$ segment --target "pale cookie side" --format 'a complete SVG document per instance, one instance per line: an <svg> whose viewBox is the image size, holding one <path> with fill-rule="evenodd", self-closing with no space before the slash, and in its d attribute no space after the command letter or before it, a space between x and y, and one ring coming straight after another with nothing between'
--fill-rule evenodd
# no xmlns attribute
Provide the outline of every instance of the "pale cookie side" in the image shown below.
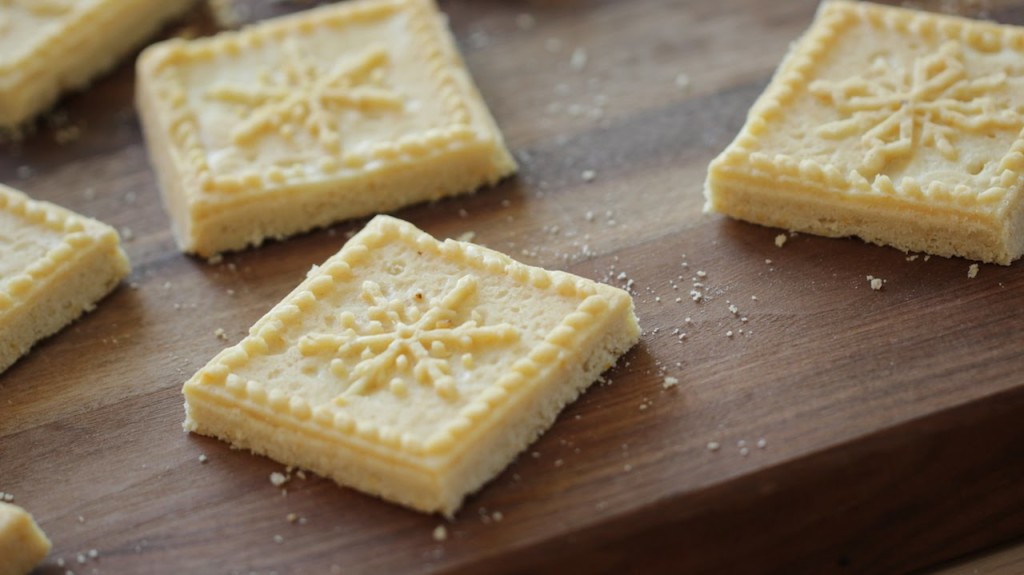
<svg viewBox="0 0 1024 575"><path fill-rule="evenodd" d="M901 249L1007 264L1024 254L1024 215L1021 203L1021 174L1024 169L1024 74L1024 29L879 5L838 0L823 4L812 27L790 51L734 141L709 167L705 209L756 223L834 237L856 235L868 241Z"/></svg>
<svg viewBox="0 0 1024 575"><path fill-rule="evenodd" d="M0 355L0 373L11 365L38 341L55 333L86 311L90 310L129 273L130 268L116 232L109 226L46 202L34 201L16 190L0 185L0 272Z"/></svg>
<svg viewBox="0 0 1024 575"><path fill-rule="evenodd" d="M516 165L495 122L471 80L439 11L431 0L360 0L317 8L205 39L168 41L145 50L138 63L137 101L152 162L180 249L203 256L258 245L267 238L278 239L343 220L396 209L406 205L474 191L514 172Z"/></svg>
<svg viewBox="0 0 1024 575"><path fill-rule="evenodd" d="M440 242L400 220L380 215L252 327L248 336L216 357L184 385L187 430L216 437L290 465L310 469L346 485L422 511L453 515L466 497L496 475L554 421L556 415L640 338L630 296L621 290L568 274L525 266L497 252L451 240Z"/></svg>

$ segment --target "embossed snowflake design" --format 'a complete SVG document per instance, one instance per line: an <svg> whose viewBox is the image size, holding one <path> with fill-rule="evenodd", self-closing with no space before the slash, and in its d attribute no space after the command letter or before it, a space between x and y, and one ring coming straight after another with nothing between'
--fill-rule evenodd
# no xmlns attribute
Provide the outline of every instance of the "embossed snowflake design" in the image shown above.
<svg viewBox="0 0 1024 575"><path fill-rule="evenodd" d="M1007 75L1001 72L969 79L964 62L963 51L959 42L949 41L933 54L917 58L911 69L894 66L884 58L877 58L863 76L837 81L814 81L810 87L812 93L832 104L843 118L822 125L817 132L824 138L836 140L858 137L868 149L862 168L873 174L881 172L890 160L912 157L917 146L934 147L946 160L957 161L959 154L956 142L957 134L968 133L982 135L998 130L1019 131L1024 123L1020 112L1004 107L990 96L993 91L1007 86Z"/></svg>
<svg viewBox="0 0 1024 575"><path fill-rule="evenodd" d="M389 62L388 52L383 46L372 46L353 58L341 58L328 70L323 70L311 56L291 41L284 46L284 56L276 69L262 72L258 85L242 85L234 83L222 83L214 86L206 93L206 97L245 108L245 117L231 132L236 145L248 145L273 132L289 138L299 129L305 130L329 153L339 153L341 146L338 111L345 109L361 112L400 111L404 101L396 92L384 87L384 71Z"/></svg>
<svg viewBox="0 0 1024 575"><path fill-rule="evenodd" d="M450 400L456 398L458 394L452 374L452 361L459 355L464 367L472 367L474 350L484 346L514 341L518 338L517 330L506 324L485 326L481 315L475 310L469 310L469 320L459 322L460 311L477 291L477 279L470 274L462 277L448 293L424 306L422 292L415 292L411 301L386 297L380 285L369 280L363 283L361 297L369 306L367 321L360 323L351 312L343 312L338 319L344 331L340 334L315 333L304 336L299 343L299 351L307 357L324 353L333 355L329 370L336 376L351 382L335 402L344 406L347 396L368 395L385 386L395 397L404 397L408 391L406 380L409 375L417 383L431 386L440 397ZM356 366L348 368L354 360Z"/></svg>

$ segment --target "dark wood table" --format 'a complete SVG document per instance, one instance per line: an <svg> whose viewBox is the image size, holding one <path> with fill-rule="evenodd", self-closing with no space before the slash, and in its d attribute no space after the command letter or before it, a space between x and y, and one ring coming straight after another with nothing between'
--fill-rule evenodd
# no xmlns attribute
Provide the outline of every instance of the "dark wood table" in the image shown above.
<svg viewBox="0 0 1024 575"><path fill-rule="evenodd" d="M292 479L284 496L268 479L282 465L182 431L181 383L223 347L218 328L234 340L365 222L355 221L226 257L216 266L180 254L173 243L135 115L131 61L67 99L25 141L0 145L0 181L121 228L134 269L130 278L92 313L43 343L0 377L0 488L34 513L56 546L39 573L498 573L502 572L893 573L913 571L1024 536L1024 280L1020 266L985 266L970 280L966 260L917 257L860 242L795 235L778 249L774 230L701 214L706 164L731 140L786 49L812 19L816 0L442 1L469 67L521 164L519 176L474 195L409 208L396 213L440 238L474 232L476 241L534 265L565 270L632 289L645 333L641 344L560 417L552 429L463 508L440 543L431 534L443 520L405 510L312 476ZM966 14L1024 24L1019 2L962 2ZM300 7L289 2L245 3L247 20ZM211 31L210 15L198 8L189 21L164 32ZM688 295L698 273L709 297L697 304ZM872 291L865 276L885 278L884 290Z"/></svg>

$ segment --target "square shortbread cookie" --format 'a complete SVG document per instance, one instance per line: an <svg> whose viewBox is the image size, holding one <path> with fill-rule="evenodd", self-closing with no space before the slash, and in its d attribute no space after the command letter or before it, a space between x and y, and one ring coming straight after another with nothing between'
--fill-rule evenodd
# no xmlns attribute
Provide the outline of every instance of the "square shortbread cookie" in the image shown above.
<svg viewBox="0 0 1024 575"><path fill-rule="evenodd" d="M20 507L12 504L0 502L0 575L26 575L45 558L51 548L51 543L44 533L38 526L30 514Z"/></svg>
<svg viewBox="0 0 1024 575"><path fill-rule="evenodd" d="M52 105L62 92L82 87L94 77L108 69L170 19L184 12L195 0L163 0L156 2L149 0L0 0L0 127L17 126Z"/></svg>
<svg viewBox="0 0 1024 575"><path fill-rule="evenodd" d="M203 256L259 244L266 238L280 238L346 219L396 209L405 205L472 191L512 173L517 168L497 127L462 62L444 20L432 0L358 0L317 8L211 38L191 41L174 40L149 48L139 60L138 100L150 153L181 249Z"/></svg>
<svg viewBox="0 0 1024 575"><path fill-rule="evenodd" d="M16 190L0 185L0 373L28 351L35 342L56 332L94 306L96 302L109 293L129 271L128 261L120 246L118 235L111 227L50 203L32 200Z"/></svg>
<svg viewBox="0 0 1024 575"><path fill-rule="evenodd" d="M465 496L499 473L516 455L553 423L556 415L640 338L630 295L619 289L566 273L525 266L498 252L455 240L438 241L404 221L380 215L250 329L249 336L219 354L185 384L187 430L216 437L290 465L310 469L344 484L426 512L455 513Z"/></svg>
<svg viewBox="0 0 1024 575"><path fill-rule="evenodd" d="M752 110L738 137L710 166L706 187L707 209L756 223L829 236L858 236L867 241L906 250L1008 264L1024 252L1024 210L1021 190L1024 161L1024 29L866 3L835 0L823 4L813 25L793 48Z"/></svg>

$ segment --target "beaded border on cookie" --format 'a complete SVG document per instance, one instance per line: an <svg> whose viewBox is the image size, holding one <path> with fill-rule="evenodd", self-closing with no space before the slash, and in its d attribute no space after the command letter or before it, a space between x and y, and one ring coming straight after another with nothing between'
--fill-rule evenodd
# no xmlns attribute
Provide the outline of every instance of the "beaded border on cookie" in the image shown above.
<svg viewBox="0 0 1024 575"><path fill-rule="evenodd" d="M99 242L104 234L98 236L90 233L87 229L88 219L46 203L33 200L22 193L0 184L0 211L13 215L29 225L42 227L64 235L61 241L23 271L9 278L0 278L0 314L20 301L27 300L36 286L59 269L61 265L72 259L75 253ZM113 229L104 233L113 234Z"/></svg>
<svg viewBox="0 0 1024 575"><path fill-rule="evenodd" d="M342 158L322 157L316 167L329 174L345 170L362 170L373 162L402 163L445 152L447 148L481 140L481 136L473 127L469 103L461 94L448 57L429 0L375 0L371 2L360 1L315 9L276 21L257 25L241 32L227 32L212 38L189 41L177 40L166 43L153 68L154 94L169 113L168 132L187 168L187 177L195 179L199 189L206 194L230 194L241 191L265 190L267 182L273 185L303 182L307 177L305 165L284 168L277 166L230 176L217 176L213 174L199 136L200 130L196 114L188 105L180 65L190 61L211 59L222 53L235 54L269 43L274 43L319 27L339 27L361 22L380 20L404 11L410 15L408 31L421 50L416 56L424 59L450 118L451 125L404 136L392 142L381 142L364 151L343 153ZM186 192L191 193L192 186L186 186Z"/></svg>
<svg viewBox="0 0 1024 575"><path fill-rule="evenodd" d="M598 293L596 284L563 272L532 268L501 254L449 239L441 242L409 224L387 216L379 216L290 295L253 326L248 337L222 353L196 375L199 384L221 387L237 400L246 399L253 405L290 418L295 423L311 422L322 431L350 434L370 443L416 455L442 455L448 452L495 408L533 380L540 371L574 349L585 338L588 329L597 323L593 320L612 306L607 297ZM278 390L268 392L262 383L238 377L232 372L254 356L264 354L283 344L282 332L306 310L333 291L336 284L353 280L353 270L369 257L375 247L391 241L400 241L413 248L436 257L459 260L472 270L508 276L512 281L583 300L525 356L517 361L508 372L461 409L454 419L425 439L416 438L392 428L359 421L332 405L311 406L305 399L295 396L288 398Z"/></svg>
<svg viewBox="0 0 1024 575"><path fill-rule="evenodd" d="M852 26L860 24L922 37L958 41L981 52L991 52L1005 48L1024 54L1024 31L1008 26L956 17L843 0L834 0L823 5L817 21L790 57L784 62L776 79L751 110L748 121L728 152L715 162L720 166L747 164L755 170L799 181L802 187L840 187L854 194L889 196L965 209L997 210L1002 215L1013 206L1005 200L1012 190L1020 184L1024 168L1024 131L1018 134L1008 152L999 161L998 172L987 188L975 193L967 186L933 181L924 186L911 177L904 178L897 184L884 174L877 174L871 182L854 168L844 175L836 166L779 154L753 151L758 139L770 129L770 125L807 85L815 66L834 45L836 37Z"/></svg>

